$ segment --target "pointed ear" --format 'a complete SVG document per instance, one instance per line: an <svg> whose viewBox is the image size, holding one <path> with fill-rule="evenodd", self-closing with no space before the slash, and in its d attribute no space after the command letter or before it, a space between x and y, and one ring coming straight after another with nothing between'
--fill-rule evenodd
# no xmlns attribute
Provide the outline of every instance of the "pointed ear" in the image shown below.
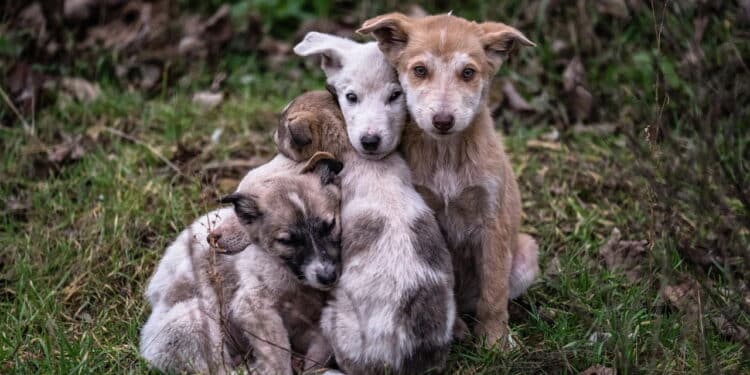
<svg viewBox="0 0 750 375"><path fill-rule="evenodd" d="M358 45L353 41L333 35L316 32L309 32L300 43L295 46L293 50L297 55L302 56L321 55L321 66L327 77L333 75L340 70L343 65L344 56L348 50L352 48L352 45Z"/></svg>
<svg viewBox="0 0 750 375"><path fill-rule="evenodd" d="M510 54L519 46L535 46L535 44L525 37L521 32L514 28L505 24L496 22L484 22L479 25L483 32L480 40L483 45L489 61L496 70L500 68L503 62L507 60Z"/></svg>
<svg viewBox="0 0 750 375"><path fill-rule="evenodd" d="M308 173L312 172L316 173L320 176L322 185L326 185L335 182L337 176L343 168L343 163L335 158L333 154L326 152L316 152L308 161L302 169L301 173Z"/></svg>
<svg viewBox="0 0 750 375"><path fill-rule="evenodd" d="M262 213L257 203L257 198L251 195L236 192L221 198L219 202L223 204L232 204L234 207L235 213L241 222L247 225L250 224L262 216Z"/></svg>
<svg viewBox="0 0 750 375"><path fill-rule="evenodd" d="M364 35L373 34L377 41L380 49L391 63L395 64L406 45L409 39L409 26L412 20L407 16L400 13L388 13L365 21L357 33Z"/></svg>

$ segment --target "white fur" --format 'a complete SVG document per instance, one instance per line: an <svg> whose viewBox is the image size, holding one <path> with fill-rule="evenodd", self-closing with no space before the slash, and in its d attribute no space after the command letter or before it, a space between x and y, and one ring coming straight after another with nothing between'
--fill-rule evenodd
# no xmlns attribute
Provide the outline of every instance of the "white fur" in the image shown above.
<svg viewBox="0 0 750 375"><path fill-rule="evenodd" d="M379 159L391 153L398 146L401 132L405 123L406 115L405 95L401 93L396 100L389 100L394 93L402 92L394 69L390 67L375 42L362 44L343 38L311 31L293 50L299 55L304 56L324 54L323 68L327 76L327 83L335 87L339 103L347 125L347 131L351 144L364 158ZM373 151L366 151L361 144L361 138L366 135L378 135L381 139L379 147ZM357 96L356 104L351 102L346 98L349 93Z"/></svg>
<svg viewBox="0 0 750 375"><path fill-rule="evenodd" d="M436 345L447 349L452 337L452 328L455 317L455 305L452 288L453 276L449 259L442 268L434 268L418 254L413 241L416 235L410 228L420 217L429 216L437 230L431 211L413 187L409 169L402 157L393 151L398 146L406 118L404 94L389 102L392 94L401 90L395 71L387 62L375 43L359 44L347 39L311 32L293 50L303 56L322 54L328 84L334 87L346 122L349 139L355 151L344 156L344 169L342 173L342 236L344 240L343 271L332 301L323 311L321 325L340 363L349 363L363 371L378 372L386 368L396 374L406 365L405 361L422 345ZM444 307L443 315L430 317L443 323L445 330L438 332L426 332L423 337L414 337L406 329L412 316L406 316L400 311L409 295L426 288L435 288ZM383 218L385 223L379 237L365 248L347 249L347 236L357 237L356 218ZM370 153L362 148L361 137L368 134L380 136L382 142L376 152ZM347 99L347 94L355 94L358 100L354 104ZM445 244L435 243L440 248L449 257Z"/></svg>

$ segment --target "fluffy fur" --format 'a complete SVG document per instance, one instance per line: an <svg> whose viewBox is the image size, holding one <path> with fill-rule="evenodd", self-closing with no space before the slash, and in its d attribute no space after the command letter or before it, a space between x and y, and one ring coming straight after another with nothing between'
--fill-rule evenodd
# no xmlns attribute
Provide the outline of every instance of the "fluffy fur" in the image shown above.
<svg viewBox="0 0 750 375"><path fill-rule="evenodd" d="M346 166L342 172L342 252L343 272L333 298L321 316L321 327L333 348L338 365L348 374L390 373L399 374L419 374L443 367L449 350L455 313L455 304L452 291L453 279L449 254L432 212L412 186L410 172L405 162L394 150L399 142L403 121L404 102L395 74L373 44L360 44L324 34L311 33L294 49L298 54L324 54L323 65L331 91L338 97L338 101L327 92L311 92L295 99L284 114L277 133L292 135L292 128L302 128L314 138L307 144L297 144L279 137L280 152L295 158L306 157L312 143L342 158ZM383 141L376 154L357 146L361 129L375 128ZM354 90L359 100L354 104L346 95Z"/></svg>
<svg viewBox="0 0 750 375"><path fill-rule="evenodd" d="M520 195L513 171L492 122L487 105L487 95L491 80L516 45L534 45L517 30L501 23L489 22L477 23L449 15L411 18L399 13L392 13L365 21L359 33L374 35L381 50L397 71L406 95L408 108L414 122L407 125L401 147L419 190L436 213L452 254L459 308L462 313L476 317L475 333L485 336L493 343L508 336L508 300L522 293L531 283L538 272L536 243L530 236L519 236L521 213Z"/></svg>
<svg viewBox="0 0 750 375"><path fill-rule="evenodd" d="M255 196L259 218L250 223L231 208L222 208L200 218L179 235L167 250L149 283L145 294L153 310L141 333L140 351L142 356L158 369L169 372L226 373L240 366L263 373L291 374L291 350L303 353L312 347L317 349L308 352L305 367L309 369L326 362L331 353L319 350L322 346L316 343L324 340L318 329L319 316L327 294L319 289L326 288L301 276L293 269L314 269L313 265L323 262L321 252L307 244L301 245L304 249L291 249L285 244L285 251L303 255L298 265L284 257L278 248L270 249L268 237L257 232L254 227L286 222L289 228L296 228L300 223L282 215L298 208L298 203L309 208L307 217L338 217L339 195L337 186L324 182L329 168L314 168L315 173L299 174L300 166L283 157L277 157L268 164L249 173L240 185L241 193ZM265 187L275 185L279 194L289 194L304 186L309 193L299 196L298 202L280 203L264 191ZM341 228L335 226L316 243L328 241L337 247ZM210 237L214 245L227 254L216 253L206 240ZM338 249L334 249L333 261L338 264ZM275 211L268 210L267 204L274 204Z"/></svg>

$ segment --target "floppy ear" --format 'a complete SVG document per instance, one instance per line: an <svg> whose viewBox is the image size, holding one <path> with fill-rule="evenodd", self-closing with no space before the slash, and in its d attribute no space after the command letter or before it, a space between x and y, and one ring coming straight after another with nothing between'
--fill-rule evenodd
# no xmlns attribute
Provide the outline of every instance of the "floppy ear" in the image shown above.
<svg viewBox="0 0 750 375"><path fill-rule="evenodd" d="M326 185L334 182L338 174L343 168L343 163L335 158L335 157L332 153L319 151L313 155L302 169L301 173L307 173L312 172L316 173L320 176L322 185Z"/></svg>
<svg viewBox="0 0 750 375"><path fill-rule="evenodd" d="M321 55L321 67L327 76L335 74L343 65L344 56L348 50L352 48L352 45L357 45L357 43L347 39L332 35L316 32L309 32L300 43L295 46L293 50L297 55L302 56Z"/></svg>
<svg viewBox="0 0 750 375"><path fill-rule="evenodd" d="M223 204L233 204L236 215L242 223L248 225L250 224L262 216L262 213L257 203L257 199L253 196L236 192L221 198L219 202Z"/></svg>
<svg viewBox="0 0 750 375"><path fill-rule="evenodd" d="M375 17L364 22L361 28L356 32L363 35L372 34L376 38L380 49L391 63L394 64L405 47L409 38L409 25L411 20L408 16L395 12Z"/></svg>
<svg viewBox="0 0 750 375"><path fill-rule="evenodd" d="M290 147L298 151L312 142L312 132L310 128L310 125L305 116L300 116L296 115L290 119L285 112L280 118L276 133L274 135L274 140L277 146L283 146L282 142L288 138Z"/></svg>
<svg viewBox="0 0 750 375"><path fill-rule="evenodd" d="M497 70L515 49L519 46L535 46L535 44L525 37L521 32L514 28L505 24L497 22L484 22L479 25L483 32L480 40L483 45L488 58L493 67Z"/></svg>

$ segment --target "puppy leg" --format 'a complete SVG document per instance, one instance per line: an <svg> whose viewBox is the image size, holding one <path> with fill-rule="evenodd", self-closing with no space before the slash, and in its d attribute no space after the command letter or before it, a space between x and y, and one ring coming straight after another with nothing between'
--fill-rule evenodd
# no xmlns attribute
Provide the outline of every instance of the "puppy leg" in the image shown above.
<svg viewBox="0 0 750 375"><path fill-rule="evenodd" d="M227 369L222 362L223 349L220 328L216 316L206 311L200 300L196 298L176 304L168 310L154 311L142 329L140 347L141 355L153 366L162 371L168 372L225 373Z"/></svg>
<svg viewBox="0 0 750 375"><path fill-rule="evenodd" d="M479 300L477 304L477 323L474 329L476 335L485 337L490 345L497 343L503 348L507 348L507 337L509 332L508 319L509 283L512 259L512 241L508 226L503 225L503 221L498 218L486 230L479 253L475 255L476 268L480 275L480 287Z"/></svg>
<svg viewBox="0 0 750 375"><path fill-rule="evenodd" d="M321 333L316 331L310 343L310 345L305 355L303 370L303 373L316 372L326 367L328 363L333 357L333 349L325 337Z"/></svg>
<svg viewBox="0 0 750 375"><path fill-rule="evenodd" d="M230 317L242 336L247 340L256 361L257 371L262 374L277 374L292 375L291 354L291 347L287 331L279 314L269 306L261 306L249 303L250 298L244 298L239 302L235 304Z"/></svg>
<svg viewBox="0 0 750 375"><path fill-rule="evenodd" d="M512 267L510 279L510 298L514 299L522 294L532 285L539 273L538 256L538 244L531 236L522 233L518 235L518 245L517 250L513 257Z"/></svg>

